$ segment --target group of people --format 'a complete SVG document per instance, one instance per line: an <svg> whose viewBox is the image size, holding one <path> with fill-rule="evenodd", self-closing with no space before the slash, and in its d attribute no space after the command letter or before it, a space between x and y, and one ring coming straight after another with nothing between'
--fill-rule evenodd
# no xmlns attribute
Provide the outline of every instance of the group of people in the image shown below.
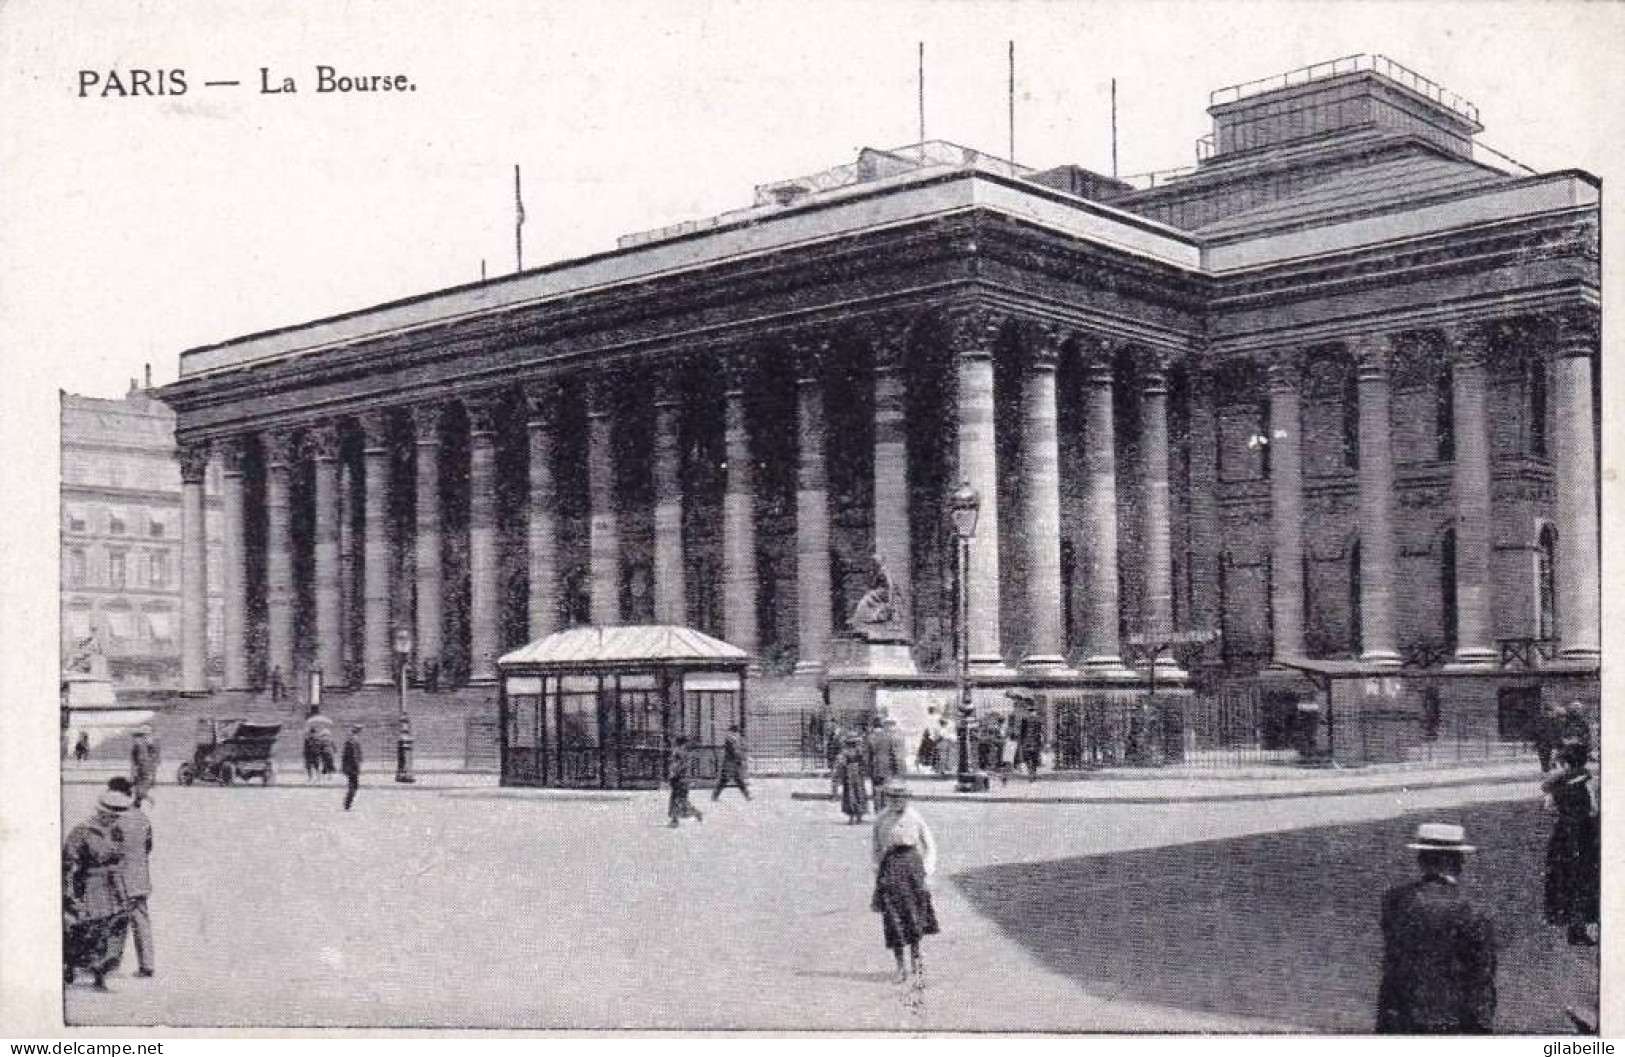
<svg viewBox="0 0 1625 1057"><path fill-rule="evenodd" d="M1466 897L1461 880L1467 856L1475 851L1459 824L1424 823L1408 846L1418 852L1419 878L1388 890L1383 900L1381 918L1384 952L1376 1028L1379 1033L1487 1033L1493 1030L1497 999L1495 983L1497 947L1493 922ZM1600 907L1600 799L1590 767L1591 740L1582 705L1572 704L1551 714L1560 732L1550 750L1559 770L1540 783L1545 807L1555 817L1546 852L1543 892L1547 923L1564 928L1569 945L1595 946ZM1571 1009L1567 1013L1581 1031L1596 1031L1595 1022ZM1550 770L1552 762L1542 755L1543 770Z"/></svg>
<svg viewBox="0 0 1625 1057"><path fill-rule="evenodd" d="M321 714L319 705L311 705L308 711L304 730L303 759L308 783L322 781L335 770L335 758L332 720ZM363 728L360 724L352 724L342 747L338 768L346 780L345 810L351 810L358 789L363 755L360 739Z"/></svg>
<svg viewBox="0 0 1625 1057"><path fill-rule="evenodd" d="M691 782L696 770L692 747L687 736L678 735L667 761L667 781L670 791L668 806L668 826L677 829L683 819L690 818L703 823L703 812L692 804L690 798ZM746 779L748 769L748 754L745 739L738 725L729 726L719 753L717 781L712 793L712 801L719 800L723 791L730 786L737 787L747 801L752 799Z"/></svg>
<svg viewBox="0 0 1625 1057"><path fill-rule="evenodd" d="M90 975L95 990L108 991L106 977L122 963L127 942L133 937L138 961L137 977L152 977L156 970L148 901L152 891L149 864L153 843L153 829L137 798L138 781L121 776L110 779L91 817L70 830L62 848L64 983L73 984L81 971Z"/></svg>

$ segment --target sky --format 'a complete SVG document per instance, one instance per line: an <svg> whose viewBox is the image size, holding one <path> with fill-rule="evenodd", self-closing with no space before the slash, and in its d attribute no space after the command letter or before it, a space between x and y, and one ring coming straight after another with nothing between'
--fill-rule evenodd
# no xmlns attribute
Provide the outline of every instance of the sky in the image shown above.
<svg viewBox="0 0 1625 1057"><path fill-rule="evenodd" d="M617 235L718 213L750 203L754 185L851 161L861 146L897 146L917 139L916 47L925 42L927 134L1003 155L1008 141L1006 42L1016 45L1016 160L1039 167L1069 162L1111 171L1110 81L1117 77L1120 171L1127 173L1191 164L1211 89L1350 53L1382 52L1479 104L1485 141L1540 170L1581 167L1606 176L1625 80L1611 65L1625 22L1617 6L1566 4L1153 4L977 2L900 3L340 4L75 4L12 3L0 8L4 79L0 301L8 358L26 361L26 393L118 396L149 362L157 384L173 380L181 350L466 282L513 270L513 165L523 167L528 267L612 248ZM180 97L79 96L80 71L184 68L189 90ZM344 74L406 74L414 92L316 94L318 63ZM294 77L298 93L261 94L261 67L274 87ZM204 88L204 79L240 79L237 88Z"/></svg>

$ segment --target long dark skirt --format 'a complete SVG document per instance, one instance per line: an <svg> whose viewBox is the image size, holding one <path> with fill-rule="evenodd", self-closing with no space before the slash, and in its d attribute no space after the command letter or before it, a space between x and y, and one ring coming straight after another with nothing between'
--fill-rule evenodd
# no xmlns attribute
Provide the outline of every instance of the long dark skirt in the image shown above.
<svg viewBox="0 0 1625 1057"><path fill-rule="evenodd" d="M872 906L882 917L884 940L887 947L895 950L918 943L923 936L936 934L940 931L929 891L926 885L923 860L918 850L910 846L888 850L879 868Z"/></svg>
<svg viewBox="0 0 1625 1057"><path fill-rule="evenodd" d="M1595 818L1565 815L1559 817L1550 838L1547 851L1545 885L1545 916L1549 923L1563 925L1593 924L1599 920L1600 856L1599 829Z"/></svg>
<svg viewBox="0 0 1625 1057"><path fill-rule="evenodd" d="M129 920L127 914L120 912L110 916L64 921L64 961L68 968L85 970L95 974L104 974L112 971L118 967L124 949Z"/></svg>
<svg viewBox="0 0 1625 1057"><path fill-rule="evenodd" d="M869 808L868 792L861 766L843 766L840 772L842 810L850 819L862 819Z"/></svg>

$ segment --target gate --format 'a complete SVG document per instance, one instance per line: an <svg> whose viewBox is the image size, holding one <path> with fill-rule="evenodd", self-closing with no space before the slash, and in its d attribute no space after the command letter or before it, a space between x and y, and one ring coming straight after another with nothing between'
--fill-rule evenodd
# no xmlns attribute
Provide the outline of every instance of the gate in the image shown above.
<svg viewBox="0 0 1625 1057"><path fill-rule="evenodd" d="M1185 754L1184 720L1179 702L1147 695L1132 698L1081 695L1054 698L1056 740L1055 761L1056 770L1076 770L1119 766L1148 767L1182 762Z"/></svg>

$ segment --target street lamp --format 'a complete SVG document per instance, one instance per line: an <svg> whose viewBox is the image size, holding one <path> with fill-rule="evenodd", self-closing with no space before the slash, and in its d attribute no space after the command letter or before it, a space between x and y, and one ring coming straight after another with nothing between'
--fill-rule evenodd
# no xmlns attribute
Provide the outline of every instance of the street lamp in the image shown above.
<svg viewBox="0 0 1625 1057"><path fill-rule="evenodd" d="M969 559L970 542L975 533L980 503L979 494L966 482L962 482L949 498L949 515L957 542L958 604L957 620L959 633L958 653L959 701L958 732L959 751L956 788L960 792L976 791L983 787L978 777L972 775L969 759L969 723L974 714L969 669L968 601Z"/></svg>
<svg viewBox="0 0 1625 1057"><path fill-rule="evenodd" d="M398 708L399 730L397 744L397 767L395 781L399 783L415 783L412 767L413 738L405 703L408 665L413 646L411 632L404 627L396 630L393 641L394 649L398 664Z"/></svg>

